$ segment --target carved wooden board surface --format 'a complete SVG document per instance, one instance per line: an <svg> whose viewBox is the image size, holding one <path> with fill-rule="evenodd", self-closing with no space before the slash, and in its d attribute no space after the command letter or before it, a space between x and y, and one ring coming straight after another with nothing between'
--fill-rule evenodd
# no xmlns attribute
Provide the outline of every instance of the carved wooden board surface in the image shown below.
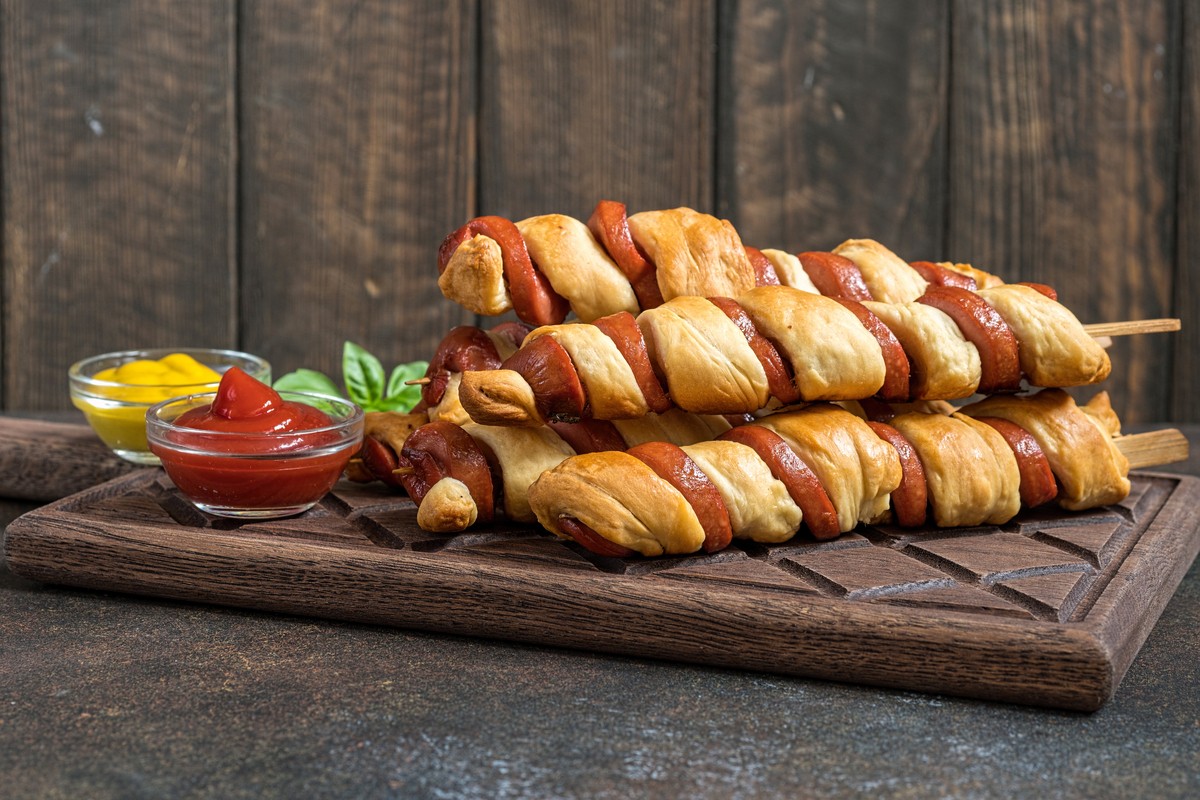
<svg viewBox="0 0 1200 800"><path fill-rule="evenodd" d="M1027 512L1005 526L916 532L884 526L861 528L830 543L799 538L781 545L738 544L718 554L658 559L614 559L595 556L531 526L500 525L455 535L425 533L416 526L414 505L379 488L343 483L315 509L295 518L250 523L207 517L188 504L159 470L140 470L32 512L9 526L5 545L9 564L15 573L42 581L210 603L1057 707L1094 710L1110 697L1200 547L1200 479L1172 475L1138 474L1131 495L1119 505L1081 514Z"/></svg>

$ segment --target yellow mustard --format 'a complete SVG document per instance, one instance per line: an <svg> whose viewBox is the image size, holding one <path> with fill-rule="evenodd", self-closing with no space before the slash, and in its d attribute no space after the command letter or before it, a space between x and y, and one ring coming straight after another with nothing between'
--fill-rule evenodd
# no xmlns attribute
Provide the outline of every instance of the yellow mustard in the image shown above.
<svg viewBox="0 0 1200 800"><path fill-rule="evenodd" d="M137 360L98 372L92 376L95 380L119 384L111 386L92 385L88 397L74 397L74 404L83 411L94 430L109 447L119 451L148 451L145 428L145 412L149 405L181 395L214 391L221 377L219 373L186 354L173 353L158 360Z"/></svg>

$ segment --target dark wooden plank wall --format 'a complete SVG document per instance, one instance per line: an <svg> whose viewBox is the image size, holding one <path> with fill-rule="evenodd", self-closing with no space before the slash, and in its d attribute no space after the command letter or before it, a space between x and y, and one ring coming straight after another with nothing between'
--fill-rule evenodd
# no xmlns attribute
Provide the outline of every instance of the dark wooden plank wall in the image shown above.
<svg viewBox="0 0 1200 800"><path fill-rule="evenodd" d="M1195 361L1200 199L1200 70L1187 45L1197 40L1200 0L1021 2L827 0L565 3L554 0L456 0L452 2L166 0L0 0L0 174L3 184L2 404L6 409L66 406L64 369L76 358L108 349L188 343L242 347L268 356L280 372L306 365L336 372L342 340L354 339L390 361L424 358L448 327L472 318L439 297L433 257L442 236L477 212L521 217L550 210L585 217L599 197L622 199L634 209L688 205L730 217L750 244L798 249L826 248L850 236L873 236L908 257L966 260L1007 277L1051 282L1084 321L1179 315L1185 332L1117 342L1110 390L1127 420L1200 420Z"/></svg>

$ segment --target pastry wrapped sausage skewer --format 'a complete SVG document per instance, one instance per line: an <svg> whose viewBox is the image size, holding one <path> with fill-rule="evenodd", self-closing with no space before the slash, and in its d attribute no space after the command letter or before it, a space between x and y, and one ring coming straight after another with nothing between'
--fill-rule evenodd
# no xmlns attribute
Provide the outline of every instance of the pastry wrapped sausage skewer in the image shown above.
<svg viewBox="0 0 1200 800"><path fill-rule="evenodd" d="M452 329L440 342L427 368L420 401L409 415L386 412L367 412L365 420L363 445L359 453L347 466L347 477L358 482L382 481L393 486L401 486L393 471L397 468L396 454L415 429L431 421L443 420L459 424L471 421L458 400L458 388L462 371L497 368L516 351L530 329L522 323L505 322L486 330L473 326L459 326Z"/></svg>
<svg viewBox="0 0 1200 800"><path fill-rule="evenodd" d="M528 505L527 489L538 476L566 458L581 453L625 449L650 442L689 444L712 439L731 428L734 421L718 416L690 415L675 409L661 415L649 415L637 420L612 422L598 421L523 428L485 426L467 422L461 426L443 419L420 426L394 451L390 481L403 487L418 506L418 524L430 531L450 532L495 519L529 522L537 520Z"/></svg>
<svg viewBox="0 0 1200 800"><path fill-rule="evenodd" d="M821 404L730 427L726 419L669 413L652 427L641 419L614 439L638 444L626 452L611 450L612 439L600 436L568 445L549 428L494 428L433 423L418 430L403 447L401 477L418 506L418 522L428 530L452 532L497 517L530 522L538 512L544 525L603 555L717 550L732 537L765 542L786 541L802 526L815 538L830 539L862 522L892 521L905 527L1001 524L1023 507L1035 507L1056 499L1063 507L1076 510L1119 501L1129 490L1123 443L1144 437L1117 437L1119 425L1103 393L1079 408L1063 391L1049 390L1029 398L1002 398L1003 404L983 402L967 408L972 417L939 403L899 407ZM1186 457L1186 440L1170 442L1175 449L1138 462L1141 467ZM541 501L529 484L540 482L546 493Z"/></svg>
<svg viewBox="0 0 1200 800"><path fill-rule="evenodd" d="M844 299L911 303L932 286L948 286L972 290L1002 285L1000 278L966 264L906 262L883 245L868 239L851 239L829 252L789 253L745 246L731 223L687 208L646 211L627 217L623 203L601 200L587 223L559 214L540 215L514 222L496 216L478 217L447 236L438 252L439 286L448 298L481 315L497 315L513 309L521 320L534 325L557 324L572 310L584 322L621 311L636 313L678 296L734 297L761 285L782 285Z"/></svg>
<svg viewBox="0 0 1200 800"><path fill-rule="evenodd" d="M479 217L448 236L439 250L439 286L447 297L478 314L495 315L514 309L521 320L535 325L560 323L571 310L584 322L624 310L633 313L679 295L737 295L756 286L754 268L732 224L686 208L643 212L626 218L624 204L601 201L588 225L560 213L536 216L515 223L499 217Z"/></svg>
<svg viewBox="0 0 1200 800"><path fill-rule="evenodd" d="M783 286L762 286L736 299L678 297L635 317L623 312L586 324L544 326L531 332L520 349L498 369L464 374L459 391L464 408L475 422L496 425L534 425L553 420L629 418L675 405L693 413L754 413L769 406L824 400L857 400L876 396L891 403L917 399L960 399L980 391L1015 390L1023 374L1032 384L1057 387L1089 384L1106 378L1111 368L1108 356L1064 307L1028 286L1006 285L971 293L955 290L970 298L952 316L941 309L940 302L881 304L836 300Z"/></svg>
<svg viewBox="0 0 1200 800"><path fill-rule="evenodd" d="M887 519L913 526L926 524L925 508L939 527L1004 523L1017 513L1025 496L1041 503L1055 498L1064 508L1078 510L1117 502L1129 492L1128 463L1119 446L1118 423L1103 393L1081 408L1064 391L1047 390L1032 396L988 399L950 415L911 413L897 415L886 424L868 421L829 403L777 414L731 430L714 442L679 448L721 494L733 536L766 541L784 541L804 525L817 538L830 538L859 524ZM670 486L626 453L595 453L568 458L536 480L527 497L542 526L592 549L595 540L603 540L600 551L610 555L690 553L703 546L702 526L683 507L692 505L690 493ZM804 471L779 456L778 439L817 478L816 485ZM834 507L835 526L821 513L814 524L807 506L821 508L824 497ZM767 524L761 515L741 516L741 509L770 509Z"/></svg>

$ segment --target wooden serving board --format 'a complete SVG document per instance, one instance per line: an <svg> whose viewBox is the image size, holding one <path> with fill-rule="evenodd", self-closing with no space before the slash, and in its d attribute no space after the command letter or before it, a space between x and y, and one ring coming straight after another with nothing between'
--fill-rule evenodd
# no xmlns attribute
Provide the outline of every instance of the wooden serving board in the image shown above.
<svg viewBox="0 0 1200 800"><path fill-rule="evenodd" d="M316 508L292 519L247 523L205 516L186 502L160 470L146 469L68 497L17 519L7 531L7 557L12 571L35 580L266 610L1081 710L1096 710L1110 697L1200 547L1200 479L1172 475L1136 474L1130 497L1117 506L1077 515L1051 511L1022 515L1005 526L916 533L892 527L864 528L828 543L799 539L780 545L739 544L714 555L628 560L598 557L533 527L503 524L451 536L420 531L412 503L378 488L343 483Z"/></svg>

